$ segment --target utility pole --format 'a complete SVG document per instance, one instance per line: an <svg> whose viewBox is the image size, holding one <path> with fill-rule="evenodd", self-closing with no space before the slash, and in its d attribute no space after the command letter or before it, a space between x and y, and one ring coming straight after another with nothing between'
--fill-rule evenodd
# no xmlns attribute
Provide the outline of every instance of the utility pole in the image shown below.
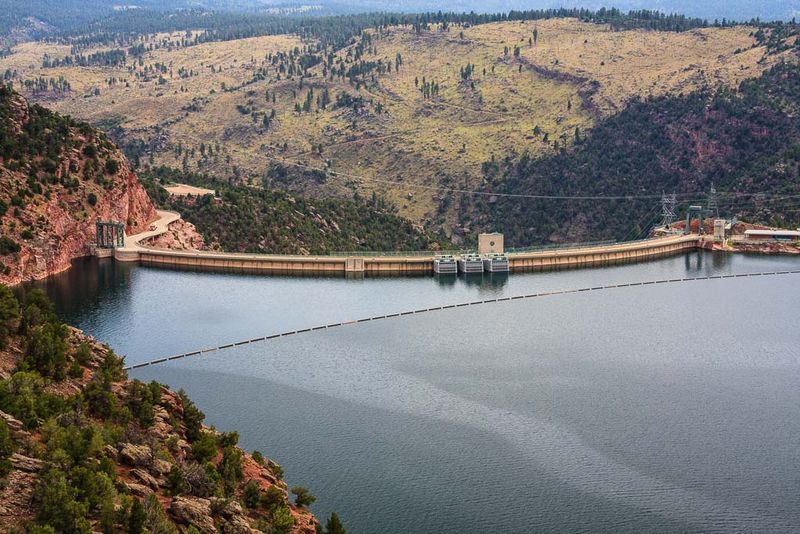
<svg viewBox="0 0 800 534"><path fill-rule="evenodd" d="M662 226L669 229L676 218L675 209L677 202L676 196L674 193L668 196L662 192L661 204L662 216Z"/></svg>
<svg viewBox="0 0 800 534"><path fill-rule="evenodd" d="M707 213L711 215L718 219L719 217L719 211L717 199L717 192L713 183L712 183L707 199Z"/></svg>

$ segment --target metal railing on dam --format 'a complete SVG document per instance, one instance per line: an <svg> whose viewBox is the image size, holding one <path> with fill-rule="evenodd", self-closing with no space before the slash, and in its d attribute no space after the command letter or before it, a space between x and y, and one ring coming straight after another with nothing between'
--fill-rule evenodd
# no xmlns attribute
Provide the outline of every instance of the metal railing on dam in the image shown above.
<svg viewBox="0 0 800 534"><path fill-rule="evenodd" d="M716 280L800 274L800 269L789 271L781 271L761 272L682 278L665 279L569 289L543 292L438 306L388 314L316 326L267 335L251 339L152 360L127 366L123 369L131 370L181 359L198 356L235 347L308 333L317 331L387 319L466 307L499 303L524 299L529 299L615 289L658 285Z"/></svg>
<svg viewBox="0 0 800 534"><path fill-rule="evenodd" d="M317 256L256 254L169 250L138 245L116 249L114 255L117 260L192 269L214 269L226 271L298 273L354 273L375 274L432 273L435 256L433 252L406 254L386 254L374 255L362 252L357 255L340 256L332 255ZM626 261L637 261L677 253L700 246L703 237L696 235L686 235L618 243L597 243L573 247L541 248L511 252L507 255L511 271L587 266Z"/></svg>

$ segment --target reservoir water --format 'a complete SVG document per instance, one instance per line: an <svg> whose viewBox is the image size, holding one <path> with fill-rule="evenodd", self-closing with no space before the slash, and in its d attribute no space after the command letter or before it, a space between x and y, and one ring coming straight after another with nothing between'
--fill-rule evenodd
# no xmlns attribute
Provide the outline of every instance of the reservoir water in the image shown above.
<svg viewBox="0 0 800 534"><path fill-rule="evenodd" d="M254 344L136 370L130 376L185 389L207 415L207 422L222 430L238 430L243 448L258 449L284 466L289 485L307 485L319 500L311 509L323 519L335 509L351 533L598 531L800 531L800 274L642 286L474 306L353 325ZM653 262L593 269L464 278L291 278L174 271L88 260L43 283L65 320L110 344L130 364L289 330L419 308L537 292L662 279L800 268L799 259L694 252Z"/></svg>

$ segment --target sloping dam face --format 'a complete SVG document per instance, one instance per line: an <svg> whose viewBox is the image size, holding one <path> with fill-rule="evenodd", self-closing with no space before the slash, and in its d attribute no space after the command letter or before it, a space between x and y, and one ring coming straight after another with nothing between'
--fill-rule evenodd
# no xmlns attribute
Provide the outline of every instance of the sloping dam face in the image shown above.
<svg viewBox="0 0 800 534"><path fill-rule="evenodd" d="M117 249L114 254L115 260L167 266L177 268L249 272L264 272L290 274L338 274L355 273L378 274L382 273L411 274L432 273L434 256L295 256L178 251L140 247L136 249ZM701 246L702 238L696 235L689 235L648 240L637 242L561 250L514 253L508 254L510 271L516 271L581 267L619 262L638 261L678 253Z"/></svg>

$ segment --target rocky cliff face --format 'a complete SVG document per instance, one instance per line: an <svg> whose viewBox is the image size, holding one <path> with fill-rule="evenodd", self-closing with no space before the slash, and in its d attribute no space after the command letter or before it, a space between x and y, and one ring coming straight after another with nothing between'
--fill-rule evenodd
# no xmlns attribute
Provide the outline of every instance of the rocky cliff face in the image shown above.
<svg viewBox="0 0 800 534"><path fill-rule="evenodd" d="M157 217L154 207L123 155L104 135L85 124L81 124L35 105L30 105L20 96L4 88L0 92L0 283L15 284L27 280L40 279L68 268L72 260L90 254L90 246L95 240L95 221L100 220L115 220L125 223L127 233L135 233L142 230Z"/></svg>
<svg viewBox="0 0 800 534"><path fill-rule="evenodd" d="M201 251L206 249L203 236L199 234L193 224L180 219L170 224L167 232L159 236L146 240L143 244L157 248L176 250Z"/></svg>

